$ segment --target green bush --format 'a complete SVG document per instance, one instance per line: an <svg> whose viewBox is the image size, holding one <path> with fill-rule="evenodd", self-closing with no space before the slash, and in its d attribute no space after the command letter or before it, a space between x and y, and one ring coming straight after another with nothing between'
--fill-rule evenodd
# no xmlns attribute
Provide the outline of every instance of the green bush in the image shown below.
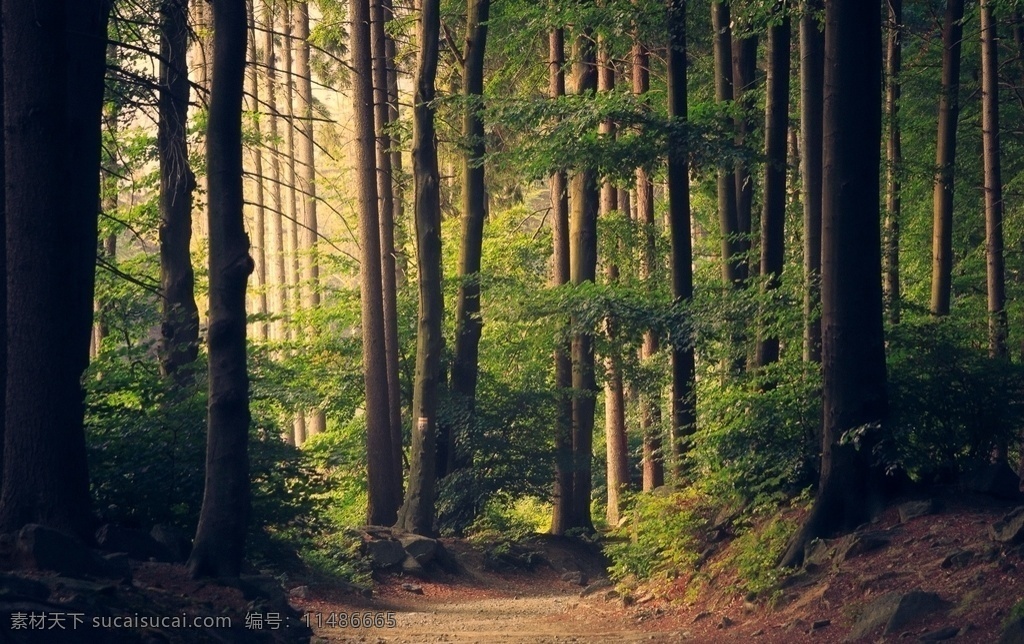
<svg viewBox="0 0 1024 644"><path fill-rule="evenodd" d="M631 575L641 580L651 579L657 575L673 576L682 572L692 570L699 558L699 534L708 524L706 497L691 487L683 491L667 494L648 494L636 495L629 499L623 514L627 519L621 526L613 530L604 552L613 560L609 572L613 579L621 580Z"/></svg>

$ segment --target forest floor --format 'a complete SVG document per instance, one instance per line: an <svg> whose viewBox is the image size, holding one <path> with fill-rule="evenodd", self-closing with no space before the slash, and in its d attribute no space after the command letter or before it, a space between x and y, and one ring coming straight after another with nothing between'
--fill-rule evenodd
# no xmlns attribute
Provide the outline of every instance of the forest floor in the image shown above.
<svg viewBox="0 0 1024 644"><path fill-rule="evenodd" d="M855 535L822 543L806 567L789 578L771 598L749 600L738 593L728 575L706 576L701 592L686 594L680 579L676 588L658 597L642 588L621 594L603 580L603 559L587 544L549 537L530 540L526 546L540 552L539 564L528 570L491 570L485 563L482 549L462 541L444 540L445 547L459 563L458 574L436 573L425 579L389 573L379 578L372 599L349 594L332 587L312 584L292 601L315 631L314 641L377 644L489 643L650 642L763 642L767 643L869 641L912 641L997 642L1012 608L1024 595L1024 550L994 542L989 530L1013 507L980 499L934 502L929 514L902 520L895 506ZM351 614L376 617L382 628L351 627ZM714 570L714 558L704 568Z"/></svg>

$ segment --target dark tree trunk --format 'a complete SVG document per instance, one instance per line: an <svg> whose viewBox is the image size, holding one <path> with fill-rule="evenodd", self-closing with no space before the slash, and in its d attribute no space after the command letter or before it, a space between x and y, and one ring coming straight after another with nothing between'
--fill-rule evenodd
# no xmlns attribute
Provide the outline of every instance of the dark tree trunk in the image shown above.
<svg viewBox="0 0 1024 644"><path fill-rule="evenodd" d="M465 148L463 155L463 198L462 231L458 269L458 290L456 306L454 355L451 370L451 389L456 402L464 408L463 421L452 427L455 433L448 441L446 473L469 465L470 455L457 449L473 426L478 372L478 350L482 327L480 312L480 274L483 234L487 203L483 158L485 151L483 108L484 61L490 0L470 0L467 5L467 17L463 77L463 96L466 101L462 132Z"/></svg>
<svg viewBox="0 0 1024 644"><path fill-rule="evenodd" d="M791 30L787 4L776 4L777 10L783 13L781 20L769 28L767 48L769 60L766 84L765 133L765 152L764 203L761 220L761 255L760 274L766 279L765 288L771 290L778 288L784 261L785 242L784 227L786 210L787 144L789 114L790 54ZM762 367L777 361L779 357L779 339L763 332L757 346L755 362Z"/></svg>
<svg viewBox="0 0 1024 644"><path fill-rule="evenodd" d="M887 414L886 373L882 317L879 182L881 119L881 16L878 5L857 0L833 0L826 3L823 190L822 293L824 403L824 437L820 486L811 513L790 545L781 563L796 566L802 559L804 545L812 539L852 529L868 520L878 508L878 475L872 452ZM842 440L851 430L858 433L857 441Z"/></svg>
<svg viewBox="0 0 1024 644"><path fill-rule="evenodd" d="M376 152L378 171L377 179L380 210L379 217L381 252L382 294L384 325L385 363L387 378L390 429L395 473L400 479L403 468L401 402L397 300L397 279L395 249L395 233L396 213L394 171L392 164L392 142L388 128L392 121L389 99L389 66L393 65L393 57L388 55L389 38L384 27L391 18L390 6L385 7L385 0L371 0L371 51L373 72L375 127L377 145Z"/></svg>
<svg viewBox="0 0 1024 644"><path fill-rule="evenodd" d="M250 420L247 373L245 296L247 279L253 268L243 217L242 156L241 124L247 31L245 0L215 0L213 4L214 46L211 94L207 131L207 168L208 186L210 310L208 335L209 371L208 431L205 487L201 512L188 568L193 577L237 577L241 571L251 503L247 444Z"/></svg>
<svg viewBox="0 0 1024 644"><path fill-rule="evenodd" d="M573 492L571 510L570 527L593 530L590 510L592 479L593 432L595 413L596 384L593 333L576 330L571 340L573 405L572 439L573 447ZM593 167L583 167L570 176L570 281L577 286L596 280L597 252L598 180ZM592 33L584 32L577 37L573 46L575 91L579 95L596 92L597 86L596 58ZM575 329L580 320L574 319L572 324Z"/></svg>
<svg viewBox="0 0 1024 644"><path fill-rule="evenodd" d="M370 32L370 0L355 0L351 5L351 47L353 66L353 102L358 202L360 206L360 265L363 369L366 400L365 414L367 432L368 522L373 525L392 525L395 521L401 499L401 472L395 470L386 364L381 358L385 350L382 268L378 204Z"/></svg>
<svg viewBox="0 0 1024 644"><path fill-rule="evenodd" d="M824 65L824 34L812 12L820 9L821 3L815 0L805 0L800 25L801 67L800 71L801 143L801 186L803 206L803 264L805 289L803 306L804 322L803 359L808 362L821 363L821 322L819 309L820 297L822 197L822 132Z"/></svg>
<svg viewBox="0 0 1024 644"><path fill-rule="evenodd" d="M100 129L109 4L102 0L42 0L32 3L3 0L3 31L7 314L7 372L18 377L7 379L3 487L0 497L0 529L8 533L28 523L40 523L91 539L91 517L83 422L83 395L80 378L88 363L92 320L99 200Z"/></svg>
<svg viewBox="0 0 1024 644"><path fill-rule="evenodd" d="M263 168L263 150L258 146L247 146L251 160L254 176L250 178L254 190L253 217L252 227L254 235L253 244L255 286L256 313L260 318L254 325L257 340L265 342L270 338L270 326L267 317L269 310L269 292L267 262L265 194ZM261 110L256 32L257 13L255 0L247 0L249 28L247 69L248 99L247 112L258 114ZM258 133L262 132L261 121L256 119Z"/></svg>
<svg viewBox="0 0 1024 644"><path fill-rule="evenodd" d="M691 221L688 151L685 146L676 144L670 149L668 159L668 187L671 247L671 267L673 298L677 305L688 302L693 296ZM695 352L689 338L681 338L672 344L672 420L671 433L673 461L676 481L680 479L685 443L696 430ZM671 119L680 125L688 123L688 102L686 8L686 0L671 0L669 16L668 86L668 112Z"/></svg>
<svg viewBox="0 0 1024 644"><path fill-rule="evenodd" d="M988 312L989 322L989 352L991 357L1001 359L1007 358L1007 344L1008 326L1006 306L1003 230L1003 197L1001 173L1001 153L999 129L999 78L997 22L993 14L992 0L980 0L981 8L982 72L982 115L986 238Z"/></svg>
<svg viewBox="0 0 1024 644"><path fill-rule="evenodd" d="M736 143L740 146L750 144L749 137L754 132L755 126L747 112L753 107L753 93L756 81L758 37L753 34L748 34L734 38L732 43L733 61L733 85L734 99L745 112L736 118ZM749 278L749 266L750 258L745 255L751 250L753 191L754 184L749 160L738 161L735 170L736 216L737 232L739 236L737 243L737 251L745 256L738 266L740 280Z"/></svg>
<svg viewBox="0 0 1024 644"><path fill-rule="evenodd" d="M187 0L165 0L161 6L161 50L158 138L160 169L160 259L162 287L160 361L162 374L183 384L191 380L192 374L181 370L194 362L198 354L199 315L194 292L194 271L191 263L192 205L192 192L195 187L195 179L189 165L186 137L187 114L190 88L187 70L188 23Z"/></svg>
<svg viewBox="0 0 1024 644"><path fill-rule="evenodd" d="M726 172L725 168L718 168L718 208L721 234L722 270L723 279L728 286L742 286L740 262L736 257L739 246L738 236L739 230L736 207L735 180L733 174ZM717 102L728 102L733 100L734 96L732 79L733 75L730 8L725 2L712 2L712 26L714 33L714 69L715 97Z"/></svg>
<svg viewBox="0 0 1024 644"><path fill-rule="evenodd" d="M434 533L437 396L441 377L440 360L443 347L442 327L443 315L439 176L434 116L435 83L439 53L440 11L439 0L421 0L421 15L418 31L419 53L417 59L413 116L413 172L415 184L415 212L419 274L419 316L413 398L413 426L409 480L404 502L399 513L397 528L422 535Z"/></svg>
<svg viewBox="0 0 1024 644"><path fill-rule="evenodd" d="M931 302L931 314L938 316L948 315L950 311L952 256L953 205L957 123L959 115L959 94L963 24L964 0L947 0L943 30L942 87L940 96L938 122L938 135L933 200L933 256Z"/></svg>
<svg viewBox="0 0 1024 644"><path fill-rule="evenodd" d="M886 157L886 213L884 223L884 252L883 265L885 307L889 323L898 324L901 316L900 272L899 252L900 246L901 184L902 148L899 115L901 91L902 42L901 38L902 20L902 0L889 0L889 28L887 40L886 75Z"/></svg>
<svg viewBox="0 0 1024 644"><path fill-rule="evenodd" d="M572 385L572 367L569 347L561 344L554 350L556 403L554 435L555 449L555 476L553 513L551 534L562 535L571 525L573 483L572 466L572 399L570 393ZM569 221L567 178L565 172L556 172L551 176L550 183L551 194L553 250L552 259L552 286L560 286L570 282ZM564 54L564 32L560 29L553 29L549 37L549 95L553 100L565 95Z"/></svg>

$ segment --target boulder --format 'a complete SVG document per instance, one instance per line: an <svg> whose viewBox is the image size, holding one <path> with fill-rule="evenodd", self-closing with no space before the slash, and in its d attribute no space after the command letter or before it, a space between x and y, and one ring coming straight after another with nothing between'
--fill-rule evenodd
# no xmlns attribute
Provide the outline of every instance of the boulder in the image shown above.
<svg viewBox="0 0 1024 644"><path fill-rule="evenodd" d="M148 561L152 560L169 563L175 561L171 551L157 541L148 533L107 523L98 529L95 536L97 546L103 551L113 553L124 553L132 559L139 561Z"/></svg>
<svg viewBox="0 0 1024 644"><path fill-rule="evenodd" d="M4 574L0 576L0 601L6 602L20 600L46 600L50 594L50 589L44 584L37 581L13 575Z"/></svg>
<svg viewBox="0 0 1024 644"><path fill-rule="evenodd" d="M151 529L150 534L153 540L162 545L172 556L174 561L182 563L188 560L191 553L192 545L192 541L190 537L176 527L164 524L157 524Z"/></svg>
<svg viewBox="0 0 1024 644"><path fill-rule="evenodd" d="M585 597L593 594L601 590L607 589L613 586L612 582L607 578L599 578L588 585L582 590L580 596Z"/></svg>
<svg viewBox="0 0 1024 644"><path fill-rule="evenodd" d="M990 529L990 534L993 540L1008 545L1016 545L1024 542L1024 506L1016 508L992 525Z"/></svg>
<svg viewBox="0 0 1024 644"><path fill-rule="evenodd" d="M969 550L956 550L945 557L940 563L940 567L944 569L957 569L964 568L971 564L976 554Z"/></svg>
<svg viewBox="0 0 1024 644"><path fill-rule="evenodd" d="M437 553L438 549L438 540L415 534L403 534L398 539L407 554L416 560L416 562L422 566L429 564L433 560Z"/></svg>
<svg viewBox="0 0 1024 644"><path fill-rule="evenodd" d="M378 569L389 568L401 564L406 557L406 553L400 542L393 540L382 540L374 540L365 542L364 546L366 554L370 558L372 567Z"/></svg>
<svg viewBox="0 0 1024 644"><path fill-rule="evenodd" d="M901 523L905 523L914 518L934 514L938 512L940 508L938 502L934 499L911 501L899 505L897 509Z"/></svg>
<svg viewBox="0 0 1024 644"><path fill-rule="evenodd" d="M862 554L883 548L889 545L890 539L878 533L862 533L852 535L846 538L837 549L838 553L838 559L841 561L847 561Z"/></svg>
<svg viewBox="0 0 1024 644"><path fill-rule="evenodd" d="M935 593L914 590L906 593L890 592L880 597L868 604L854 623L851 631L845 641L849 642L861 640L871 635L880 627L884 627L881 633L888 635L898 631L911 622L948 607L948 603L943 600Z"/></svg>
<svg viewBox="0 0 1024 644"><path fill-rule="evenodd" d="M952 626L949 626L927 632L920 636L919 641L924 642L934 642L950 640L958 636L960 629Z"/></svg>
<svg viewBox="0 0 1024 644"><path fill-rule="evenodd" d="M86 577L125 580L130 579L130 573L126 576L124 567L116 563L105 560L74 537L54 529L36 524L30 524L23 527L15 537L12 559L17 567L25 569L44 570L56 572L62 576L76 578Z"/></svg>
<svg viewBox="0 0 1024 644"><path fill-rule="evenodd" d="M403 573L419 577L426 577L426 570L413 556L407 555L402 562L401 569Z"/></svg>
<svg viewBox="0 0 1024 644"><path fill-rule="evenodd" d="M964 488L968 491L1008 500L1020 500L1022 496L1020 490L1020 479L1005 461L995 463L990 463L982 466L966 475L964 481Z"/></svg>
<svg viewBox="0 0 1024 644"><path fill-rule="evenodd" d="M587 586L587 580L585 575L579 571L565 572L560 579L565 582L574 585L583 586Z"/></svg>

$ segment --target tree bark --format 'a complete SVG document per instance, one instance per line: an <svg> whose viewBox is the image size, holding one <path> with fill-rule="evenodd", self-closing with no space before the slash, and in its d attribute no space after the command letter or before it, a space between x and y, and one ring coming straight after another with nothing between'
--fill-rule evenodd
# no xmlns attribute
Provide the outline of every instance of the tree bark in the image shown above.
<svg viewBox="0 0 1024 644"><path fill-rule="evenodd" d="M553 512L551 534L562 535L571 525L573 479L572 472L572 399L569 392L572 386L572 366L569 346L560 342L554 351L556 404L554 433L555 453L555 472ZM550 179L550 190L552 213L552 231L553 243L551 284L556 287L570 282L569 210L568 205L567 178L565 172L555 172ZM565 95L564 52L564 33L562 29L553 29L549 35L549 96L556 100Z"/></svg>
<svg viewBox="0 0 1024 644"><path fill-rule="evenodd" d="M902 145L899 115L901 91L902 43L901 37L902 21L902 0L888 0L889 30L887 40L886 73L886 175L886 211L884 223L884 271L884 283L883 288L887 318L891 324L899 323L901 315L900 270L899 252L900 248L900 222L902 213L901 188Z"/></svg>
<svg viewBox="0 0 1024 644"><path fill-rule="evenodd" d="M353 103L358 201L360 208L360 272L364 387L366 397L368 504L368 522L373 525L392 525L395 521L401 500L401 472L395 470L387 380L386 362L380 359L385 350L380 233L378 206L370 28L370 0L354 0L351 5L351 49L353 70Z"/></svg>
<svg viewBox="0 0 1024 644"><path fill-rule="evenodd" d="M3 487L0 497L0 528L8 533L28 523L42 523L91 540L92 521L83 426L83 395L80 378L87 365L92 319L99 199L100 122L103 97L108 3L101 0L41 0L33 4L7 0L2 3L3 24L7 325L7 373L18 375L6 381Z"/></svg>
<svg viewBox="0 0 1024 644"><path fill-rule="evenodd" d="M263 4L265 29L264 40L264 65L266 72L266 82L265 86L270 158L270 190L271 216L270 281L273 285L271 291L270 309L274 316L271 333L273 339L281 343L287 339L288 292L288 278L285 265L286 259L285 221L284 202L282 196L282 177L279 122L280 118L277 105L278 84L274 37L275 23L274 0L265 0ZM290 435L294 443L294 431Z"/></svg>
<svg viewBox="0 0 1024 644"><path fill-rule="evenodd" d="M746 34L742 37L734 37L732 42L733 84L734 99L744 112L736 118L736 142L738 146L748 145L756 126L748 115L748 111L753 109L753 93L756 83L758 37L754 34ZM736 250L744 256L738 266L740 279L745 280L749 277L750 269L748 255L751 249L752 217L754 179L751 173L751 164L749 160L744 159L737 162L735 169L736 217L738 237Z"/></svg>
<svg viewBox="0 0 1024 644"><path fill-rule="evenodd" d="M207 340L209 356L209 385L207 449L205 489L193 550L187 565L192 577L237 577L241 571L251 503L247 445L250 420L246 344L246 322L245 299L247 279L253 268L243 217L242 146L241 124L247 31L245 0L216 0L213 4L214 38L213 68L207 137L207 174L208 180L210 312Z"/></svg>
<svg viewBox="0 0 1024 644"><path fill-rule="evenodd" d="M982 73L982 116L986 237L989 352L991 357L1006 360L1008 327L1006 305L1003 230L1003 196L1002 192L999 105L999 79L997 22L993 12L992 0L980 0L981 11Z"/></svg>
<svg viewBox="0 0 1024 644"><path fill-rule="evenodd" d="M181 370L194 362L198 354L199 314L194 292L194 271L191 263L192 193L195 187L195 177L189 166L186 136L189 84L187 69L188 23L187 0L164 0L161 6L161 47L158 140L160 175L159 207L160 211L161 321L160 362L162 376L174 378L180 385L189 382L193 374Z"/></svg>
<svg viewBox="0 0 1024 644"><path fill-rule="evenodd" d="M302 308L300 256L301 252L298 215L298 205L295 133L295 93L292 49L293 45L293 27L292 12L285 6L281 9L282 31L282 67L284 79L284 108L287 125L285 129L285 168L284 179L285 189L283 215L286 221L288 246L286 266L288 287L288 299L289 309L293 314ZM287 326L289 338L293 340L299 338L299 332L289 319ZM296 423L296 441L300 446L305 439L304 419L301 424L302 437L298 435L300 424Z"/></svg>
<svg viewBox="0 0 1024 644"><path fill-rule="evenodd" d="M769 28L767 47L769 57L766 86L764 202L761 220L761 253L760 274L767 280L763 285L768 292L778 288L784 264L785 240L784 229L786 209L787 143L789 114L790 54L791 31L787 2L774 5L783 15L780 21ZM760 367L776 362L779 357L779 339L762 330L756 351L755 363Z"/></svg>
<svg viewBox="0 0 1024 644"><path fill-rule="evenodd" d="M252 227L254 235L253 243L256 284L256 312L260 319L255 325L257 340L266 342L270 336L270 326L267 318L269 311L269 293L267 261L265 194L263 176L263 159L262 148L258 145L249 147L254 176L251 180L254 188L253 218ZM247 0L248 22L249 35L248 40L248 58L247 62L248 104L247 111L253 114L259 114L261 110L258 66L256 42L256 25L257 17L255 0ZM261 120L255 119L259 134L262 130Z"/></svg>
<svg viewBox="0 0 1024 644"><path fill-rule="evenodd" d="M725 284L738 287L742 285L740 262L736 256L739 249L739 229L737 217L735 182L734 176L723 168L718 169L718 207L721 235L722 273ZM733 73L730 7L724 1L712 2L712 22L713 34L715 99L721 103L733 101L734 96L732 78Z"/></svg>
<svg viewBox="0 0 1024 644"><path fill-rule="evenodd" d="M474 422L478 369L478 356L482 325L480 298L480 274L483 234L487 208L484 160L485 149L483 110L484 58L490 0L468 0L463 77L463 96L466 102L462 132L465 148L463 156L463 206L456 309L454 354L451 370L451 389L456 402L464 408L465 414L458 417L467 419L451 428L456 434L448 437L446 473L468 466L470 455L457 449L471 430Z"/></svg>
<svg viewBox="0 0 1024 644"><path fill-rule="evenodd" d="M670 226L672 290L676 305L687 303L693 295L691 215L688 148L677 144L670 149L668 157L668 187ZM674 342L672 350L672 417L671 434L674 474L677 481L681 476L686 443L696 430L695 351L689 339ZM686 8L686 0L671 0L669 17L668 86L668 112L670 119L681 125L688 123L688 102Z"/></svg>
<svg viewBox="0 0 1024 644"><path fill-rule="evenodd" d="M821 9L821 1L805 0L799 28L801 55L800 82L801 134L801 187L803 206L803 244L804 297L803 304L804 327L803 359L807 362L821 363L821 321L819 308L820 302L822 196L822 137L824 58L824 35L813 13Z"/></svg>
<svg viewBox="0 0 1024 644"><path fill-rule="evenodd" d="M965 0L947 0L943 28L942 86L939 105L937 150L933 197L933 256L931 302L931 313L936 316L948 315L950 311L952 255L953 204L957 125L959 113L959 91L961 60L962 22Z"/></svg>
<svg viewBox="0 0 1024 644"><path fill-rule="evenodd" d="M661 407L657 395L645 390L640 396L640 425L642 437L642 491L650 491L665 484L664 458L662 447ZM657 233L654 206L654 193L652 180L647 169L641 167L636 169L636 217L642 227L644 241L640 266L640 277L648 292L654 291L658 260L656 250ZM637 41L633 46L632 91L636 96L645 96L649 90L649 51L643 43ZM648 329L644 331L640 355L641 361L649 362L659 350L659 338L653 329Z"/></svg>
<svg viewBox="0 0 1024 644"><path fill-rule="evenodd" d="M440 16L440 0L421 0L421 14L417 37L419 44L413 114L413 170L415 185L415 211L419 273L419 314L413 408L415 421L413 429L409 480L397 527L406 531L424 535L434 533L437 406L437 393L441 376L440 361L443 345L442 327L443 315L439 177L433 105L439 48Z"/></svg>
<svg viewBox="0 0 1024 644"><path fill-rule="evenodd" d="M390 37L386 34L385 25L391 18L391 11L384 0L371 0L371 51L373 74L378 196L382 271L382 295L384 326L385 362L388 392L389 420L395 474L400 476L403 471L401 401L397 299L397 280L395 244L396 211L401 207L395 201L392 143L388 128L392 121L391 106L389 98L389 78L392 74L389 69L393 64L393 56L388 56Z"/></svg>
<svg viewBox="0 0 1024 644"><path fill-rule="evenodd" d="M802 559L804 545L812 539L855 528L869 519L878 506L878 475L872 452L887 414L886 373L882 317L879 180L881 121L881 30L879 6L857 0L833 0L826 3L823 188L822 297L824 402L824 436L820 486L812 510L782 559L783 565L798 565ZM857 440L849 440L849 433L854 432Z"/></svg>

